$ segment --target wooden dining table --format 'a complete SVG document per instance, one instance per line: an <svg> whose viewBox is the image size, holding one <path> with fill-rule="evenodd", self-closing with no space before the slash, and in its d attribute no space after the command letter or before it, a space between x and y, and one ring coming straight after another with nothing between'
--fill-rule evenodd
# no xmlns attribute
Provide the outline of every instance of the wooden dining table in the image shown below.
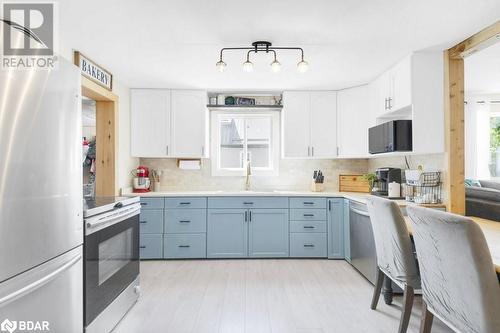
<svg viewBox="0 0 500 333"><path fill-rule="evenodd" d="M497 274L500 274L500 222L485 219L476 217L468 217L479 225L484 235L489 249L491 254L492 260L496 270ZM405 219L410 235L412 232L412 223L409 217L405 215Z"/></svg>

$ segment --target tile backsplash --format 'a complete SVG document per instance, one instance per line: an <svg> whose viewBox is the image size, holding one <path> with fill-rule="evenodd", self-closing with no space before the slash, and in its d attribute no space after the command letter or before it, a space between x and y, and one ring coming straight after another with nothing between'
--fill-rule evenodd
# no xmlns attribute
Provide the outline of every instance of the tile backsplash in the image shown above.
<svg viewBox="0 0 500 333"><path fill-rule="evenodd" d="M311 182L313 171L321 169L325 177L325 191L338 191L339 174L363 174L367 172L369 164L368 159L308 160L281 159L278 176L251 176L251 189L256 190L309 190ZM211 175L210 160L206 159L202 160L202 166L200 170L184 170L177 168L177 159L153 159L141 158L140 163L150 168L164 170L161 179L161 190L166 191L188 191L219 190L236 191L244 189L245 177L215 177Z"/></svg>

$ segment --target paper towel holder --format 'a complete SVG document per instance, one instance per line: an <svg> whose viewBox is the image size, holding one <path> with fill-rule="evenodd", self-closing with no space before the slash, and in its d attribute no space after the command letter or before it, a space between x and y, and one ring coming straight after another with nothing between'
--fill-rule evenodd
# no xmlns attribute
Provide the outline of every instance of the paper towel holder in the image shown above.
<svg viewBox="0 0 500 333"><path fill-rule="evenodd" d="M200 170L201 168L201 159L177 159L177 166L179 169L186 170Z"/></svg>

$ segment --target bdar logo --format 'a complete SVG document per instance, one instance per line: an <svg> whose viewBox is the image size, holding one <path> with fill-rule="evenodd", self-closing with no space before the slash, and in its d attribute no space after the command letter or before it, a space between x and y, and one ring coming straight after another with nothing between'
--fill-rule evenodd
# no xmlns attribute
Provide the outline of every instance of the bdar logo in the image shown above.
<svg viewBox="0 0 500 333"><path fill-rule="evenodd" d="M9 333L13 333L17 328L17 322L15 321L10 321L9 319L5 319L0 325L0 330L3 331L8 331Z"/></svg>

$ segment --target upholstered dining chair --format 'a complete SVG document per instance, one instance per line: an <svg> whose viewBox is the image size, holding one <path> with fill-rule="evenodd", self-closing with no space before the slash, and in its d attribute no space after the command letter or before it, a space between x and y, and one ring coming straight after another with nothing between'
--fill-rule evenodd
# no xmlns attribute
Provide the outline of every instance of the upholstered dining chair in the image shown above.
<svg viewBox="0 0 500 333"><path fill-rule="evenodd" d="M480 227L472 220L462 216L419 207L410 206L407 210L412 222L414 239L419 260L424 305L420 332L430 332L434 315L456 332L500 333L500 288L486 241Z"/></svg>
<svg viewBox="0 0 500 333"><path fill-rule="evenodd" d="M397 285L404 290L403 299L403 307L400 320L398 332L402 333L406 332L411 314L413 303L415 289L420 289L420 279L417 265L408 229L400 209L396 202L386 199L372 196L367 199L367 204L374 236L377 258L377 277L371 305L371 309L376 309L385 275Z"/></svg>

